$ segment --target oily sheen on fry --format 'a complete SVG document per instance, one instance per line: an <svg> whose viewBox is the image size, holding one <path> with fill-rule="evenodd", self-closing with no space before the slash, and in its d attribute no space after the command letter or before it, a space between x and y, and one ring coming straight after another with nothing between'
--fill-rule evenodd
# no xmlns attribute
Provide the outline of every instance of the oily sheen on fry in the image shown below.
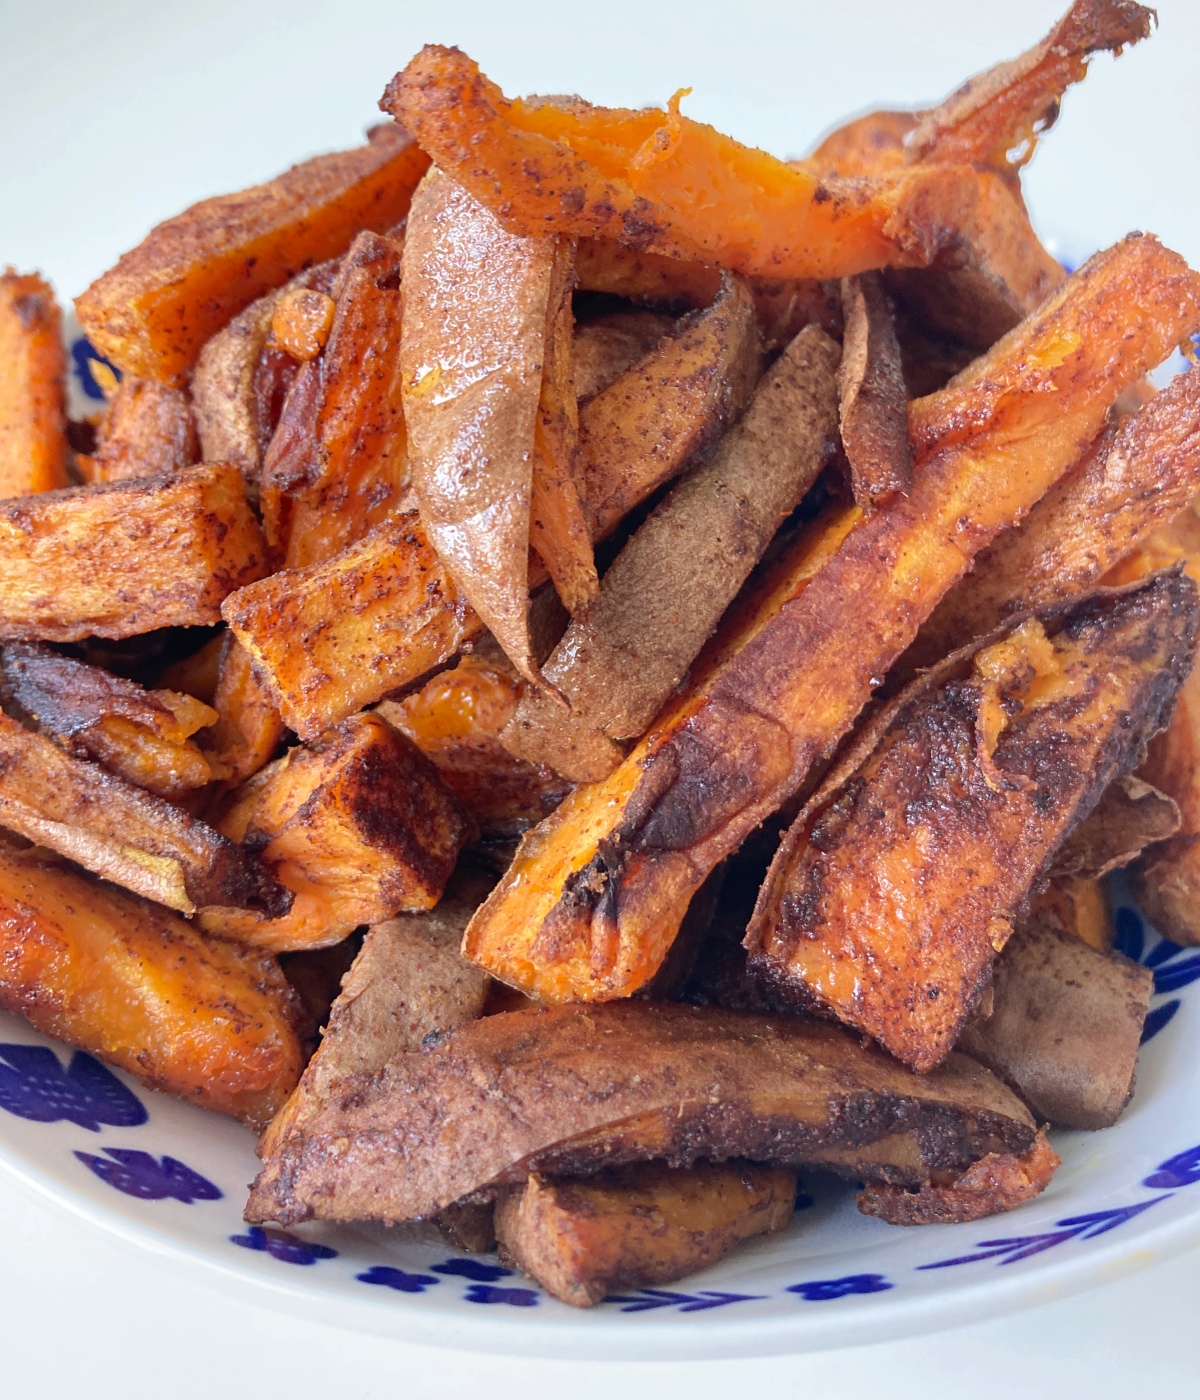
<svg viewBox="0 0 1200 1400"><path fill-rule="evenodd" d="M854 526L831 561L794 596L766 600L763 613L725 658L663 715L630 756L602 783L580 787L527 838L507 874L469 927L463 949L496 977L546 1000L604 1000L630 995L653 975L674 940L689 900L712 869L803 783L814 764L829 754L929 613L985 546L1033 505L1094 439L1116 394L1156 364L1200 321L1200 277L1150 236L1132 236L1089 261L1043 306L943 390L910 405L909 428L915 462L913 487Z"/></svg>

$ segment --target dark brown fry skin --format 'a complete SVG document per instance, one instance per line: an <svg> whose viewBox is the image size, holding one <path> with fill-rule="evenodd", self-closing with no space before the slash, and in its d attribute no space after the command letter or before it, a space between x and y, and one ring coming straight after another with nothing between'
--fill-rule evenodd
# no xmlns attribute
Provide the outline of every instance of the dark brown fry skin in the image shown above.
<svg viewBox="0 0 1200 1400"><path fill-rule="evenodd" d="M308 1126L268 1161L253 1188L245 1218L289 1223L308 1218L398 1220L424 1218L465 1197L520 1183L532 1174L585 1175L599 1167L651 1160L689 1166L695 1160L736 1156L783 1166L822 1163L875 1180L920 1183L935 1169L960 1170L988 1152L1025 1151L1033 1140L1034 1122L1016 1098L980 1066L958 1055L934 1074L917 1077L836 1027L792 1017L769 1017L630 1000L598 1007L568 1006L502 1013L473 1023L424 1053L400 1055L380 1074L349 1078Z"/></svg>
<svg viewBox="0 0 1200 1400"><path fill-rule="evenodd" d="M59 308L50 285L37 274L19 274L10 266L0 276L0 496L7 499L67 487L69 450L66 434L65 382L66 362Z"/></svg>
<svg viewBox="0 0 1200 1400"><path fill-rule="evenodd" d="M1148 846L1167 839L1180 830L1180 809L1174 801L1139 777L1129 774L1111 783L1089 816L1071 835L1056 854L1053 874L1096 880L1131 863Z"/></svg>
<svg viewBox="0 0 1200 1400"><path fill-rule="evenodd" d="M109 403L96 454L86 460L86 479L98 483L170 474L199 461L199 446L190 403L185 391L127 375L122 379ZM209 456L208 461L226 460Z"/></svg>
<svg viewBox="0 0 1200 1400"><path fill-rule="evenodd" d="M388 124L371 131L368 145L303 162L263 186L202 202L157 226L137 248L126 254L75 302L79 320L94 344L124 372L167 384L182 385L206 341L255 299L286 282L306 267L340 254L360 230L386 231L405 216L413 190L427 167L429 159L398 127Z"/></svg>
<svg viewBox="0 0 1200 1400"><path fill-rule="evenodd" d="M998 959L993 972L994 1002L991 1016L966 1026L958 1045L1010 1084L1040 1117L1058 1127L1095 1130L1114 1124L1132 1096L1140 1038L1153 987L1151 971L1115 953L1098 952L1076 936L1032 923L1017 930Z"/></svg>
<svg viewBox="0 0 1200 1400"><path fill-rule="evenodd" d="M573 349L575 384L578 401L582 403L605 389L656 345L674 326L674 318L652 310L631 308L606 313L576 324Z"/></svg>
<svg viewBox="0 0 1200 1400"><path fill-rule="evenodd" d="M712 1265L748 1237L785 1230L794 1212L796 1171L741 1163L701 1163L683 1171L654 1163L628 1167L580 1181L531 1176L524 1186L507 1189L497 1203L495 1221L502 1259L515 1264L557 1298L576 1307L593 1307L616 1289L666 1284Z"/></svg>
<svg viewBox="0 0 1200 1400"><path fill-rule="evenodd" d="M1019 612L1049 604L1093 586L1116 564L1179 513L1200 488L1200 372L1191 371L1179 377L1120 425L1106 427L1091 447L1014 529L1007 530L977 558L973 570L939 605L900 664L900 673L907 677Z"/></svg>
<svg viewBox="0 0 1200 1400"><path fill-rule="evenodd" d="M950 1049L982 991L1036 880L1047 870L1064 838L1092 809L1107 785L1137 764L1148 738L1164 724L1191 659L1199 610L1193 581L1176 570L1123 592L1099 595L1041 624L1029 621L1006 638L949 658L874 720L785 836L758 899L746 940L752 970L802 1006L830 1014L871 1036L903 1062L922 1072L936 1066Z"/></svg>
<svg viewBox="0 0 1200 1400"><path fill-rule="evenodd" d="M1200 321L1200 279L1152 239L1136 236L1091 260L1041 309L939 393L909 405L909 429L916 462L913 488L850 526L832 559L813 576L803 561L810 542L797 545L797 576L755 604L758 614L715 638L719 655L608 780L578 788L524 843L513 866L468 929L467 953L498 977L547 1001L627 996L651 976L670 946L691 897L710 871L804 782L814 764L827 757L937 602L966 571L974 555L1030 508L1098 433L1113 397L1169 352L1186 326Z"/></svg>
<svg viewBox="0 0 1200 1400"><path fill-rule="evenodd" d="M276 574L230 599L222 615L261 671L288 725L306 740L393 691L407 687L449 660L465 642L481 634L483 624L457 589L426 537L414 512L393 517L329 562ZM680 474L714 444L747 402L757 376L758 354L752 308L741 285L731 278L712 307L680 323L677 334L667 338L585 405L580 414L583 503L597 538L665 481Z"/></svg>
<svg viewBox="0 0 1200 1400"><path fill-rule="evenodd" d="M760 384L745 415L723 439L713 459L680 482L640 528L606 572L599 598L582 621L573 622L543 669L546 678L571 703L569 712L551 697L532 691L524 696L502 738L509 750L533 762L545 763L573 781L597 781L607 777L625 756L619 741L639 737L682 678L786 516L796 507L829 458L835 437L837 346L818 328L804 329Z"/></svg>
<svg viewBox="0 0 1200 1400"><path fill-rule="evenodd" d="M6 841L0 847L0 1007L23 1016L43 1033L92 1053L148 1085L261 1129L282 1106L300 1074L304 1058L295 1028L299 1008L274 959L204 937L176 914L88 877L38 850L15 851Z"/></svg>
<svg viewBox="0 0 1200 1400"><path fill-rule="evenodd" d="M186 468L175 475L62 490L0 503L0 639L76 641L89 637L124 638L168 626L208 625L220 620L220 605L226 595L267 573L266 545L246 498L241 473L233 466L215 464Z"/></svg>
<svg viewBox="0 0 1200 1400"><path fill-rule="evenodd" d="M168 802L138 788L93 763L73 758L44 736L30 732L4 714L0 716L0 824L75 861L103 877L165 905L189 914L206 905L224 905L282 913L289 907L290 896L251 854Z"/></svg>
<svg viewBox="0 0 1200 1400"><path fill-rule="evenodd" d="M967 1170L947 1182L927 1183L914 1190L900 1186L869 1184L855 1199L860 1211L897 1225L948 1224L969 1222L1016 1208L1043 1192L1061 1163L1042 1131L1028 1151L1020 1154L992 1154L971 1165Z"/></svg>
<svg viewBox="0 0 1200 1400"><path fill-rule="evenodd" d="M853 497L860 506L871 507L897 492L906 493L912 481L912 454L907 431L907 395L901 364L900 350L888 298L878 273L865 273L842 282L842 297L845 319L842 357L839 374L841 440L850 465Z"/></svg>

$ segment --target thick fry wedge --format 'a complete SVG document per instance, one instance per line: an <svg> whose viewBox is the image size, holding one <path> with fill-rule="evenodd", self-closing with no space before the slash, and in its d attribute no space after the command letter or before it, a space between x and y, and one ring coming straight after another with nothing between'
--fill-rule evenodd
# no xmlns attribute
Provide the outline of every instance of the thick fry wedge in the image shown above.
<svg viewBox="0 0 1200 1400"><path fill-rule="evenodd" d="M1058 601L1098 583L1111 568L1146 541L1155 530L1171 521L1200 489L1200 371L1192 371L1179 376L1136 413L1116 426L1106 427L1076 465L1053 486L1016 529L1005 531L976 561L971 573L946 597L925 624L900 669L906 676L1000 624L1008 616Z"/></svg>
<svg viewBox="0 0 1200 1400"><path fill-rule="evenodd" d="M456 589L412 512L389 520L333 560L301 570L285 570L230 598L222 614L263 675L287 724L306 741L392 691L407 687L451 658L465 642L483 632L482 622ZM742 285L731 278L711 308L684 320L673 334L583 406L580 415L581 489L594 538L608 531L629 510L711 448L748 399L757 375L758 355L752 307Z"/></svg>
<svg viewBox="0 0 1200 1400"><path fill-rule="evenodd" d="M785 836L762 888L746 940L752 970L799 1005L829 1014L870 1035L903 1062L922 1072L936 1066L949 1051L990 979L993 962L1026 909L1026 898L1066 837L1094 807L1108 784L1130 770L1167 717L1191 662L1200 610L1194 583L1178 570L1025 622L1007 634L947 659L873 720Z"/></svg>
<svg viewBox="0 0 1200 1400"><path fill-rule="evenodd" d="M84 876L37 850L16 851L6 843L0 846L0 1006L25 1017L42 1032L96 1055L147 1084L261 1129L281 1107L298 1080L304 1059L294 1025L298 1007L274 959L207 939L176 914Z"/></svg>
<svg viewBox="0 0 1200 1400"><path fill-rule="evenodd" d="M201 743L215 771L220 771L228 782L235 785L251 777L275 756L284 737L285 727L268 690L257 676L249 656L232 635L227 633L220 639L221 650L212 705L218 716L218 723L202 736Z"/></svg>
<svg viewBox="0 0 1200 1400"><path fill-rule="evenodd" d="M850 528L833 559L813 577L806 540L790 559L796 571L754 604L749 620L731 621L708 666L609 779L576 789L546 822L526 837L510 871L471 923L464 950L495 976L546 1000L626 997L651 977L670 947L690 899L712 868L804 782L814 764L830 754L882 677L975 555L1038 500L1098 432L1113 397L1164 356L1200 317L1200 278L1150 237L1132 237L1088 262L1056 296L943 391L910 405L910 435L915 455L914 486Z"/></svg>
<svg viewBox="0 0 1200 1400"><path fill-rule="evenodd" d="M191 737L219 719L215 711L190 695L166 690L154 691L60 654L40 644L11 643L0 649L0 665L10 696L44 733L58 740L69 752L89 756L117 775L160 796L173 799L211 782L217 774Z"/></svg>
<svg viewBox="0 0 1200 1400"><path fill-rule="evenodd" d="M383 232L405 216L413 190L428 165L428 157L398 128L389 124L374 129L366 146L305 161L265 185L202 202L160 225L76 300L77 315L93 343L124 372L168 384L181 385L207 340L248 304L311 265L341 253L362 228Z"/></svg>
<svg viewBox="0 0 1200 1400"><path fill-rule="evenodd" d="M408 482L407 444L400 399L400 272L403 242L398 238L365 232L357 237L342 261L330 293L336 309L324 352L306 370L295 400L290 396L282 414L288 418L265 453L260 491L264 525L270 544L283 552L288 568L324 561L364 536L397 506Z"/></svg>
<svg viewBox="0 0 1200 1400"><path fill-rule="evenodd" d="M517 1265L554 1296L576 1307L592 1307L617 1288L667 1284L715 1263L748 1237L785 1230L794 1212L797 1178L794 1170L741 1163L702 1162L685 1171L654 1163L631 1166L580 1181L533 1176L522 1186L507 1189L496 1205L496 1229L502 1258Z"/></svg>
<svg viewBox="0 0 1200 1400"><path fill-rule="evenodd" d="M220 602L231 592L267 572L265 540L246 500L241 474L235 467L217 464L187 468L173 476L67 489L0 503L0 640L76 641L88 637L124 638L168 626L206 625L220 621Z"/></svg>
<svg viewBox="0 0 1200 1400"><path fill-rule="evenodd" d="M203 906L224 905L283 914L291 902L290 894L273 880L255 856L174 806L92 763L69 756L48 738L28 731L6 715L0 715L0 824L32 841L57 851L116 884L188 914Z"/></svg>
<svg viewBox="0 0 1200 1400"><path fill-rule="evenodd" d="M811 326L802 331L760 383L746 413L722 441L713 459L683 480L646 520L606 572L598 599L584 619L572 623L543 669L547 679L570 703L569 711L552 696L532 690L523 697L502 738L512 752L533 762L545 763L573 781L597 781L608 776L625 755L620 741L640 736L687 671L781 524L807 492L832 453L836 438L838 347L821 330Z"/></svg>
<svg viewBox="0 0 1200 1400"><path fill-rule="evenodd" d="M99 483L170 474L199 461L199 446L189 399L183 390L128 375L124 376L109 402L96 453L79 461L86 480ZM209 457L209 461L221 461L221 457Z"/></svg>
<svg viewBox="0 0 1200 1400"><path fill-rule="evenodd" d="M528 684L468 655L455 666L433 677L424 687L401 701L383 701L375 711L421 748L486 836L509 836L525 831L549 813L568 793L570 785L546 766L532 764L509 753L499 737L514 715Z"/></svg>
<svg viewBox="0 0 1200 1400"><path fill-rule="evenodd" d="M952 240L974 205L975 173L950 166L918 167L851 184L821 178L735 141L678 113L678 96L663 110L628 111L598 108L577 100L508 100L460 50L427 45L390 84L380 105L399 119L434 159L519 234L615 239L635 249L718 264L738 272L780 278L835 278L889 264L927 266Z"/></svg>
<svg viewBox="0 0 1200 1400"><path fill-rule="evenodd" d="M868 273L842 281L842 296L845 319L842 359L839 372L841 438L851 471L854 500L865 507L881 502L896 492L906 493L911 484L912 455L907 432L907 394L903 376L900 351L888 297L878 274Z"/></svg>
<svg viewBox="0 0 1200 1400"><path fill-rule="evenodd" d="M403 280L405 313L401 341L404 411L411 447L414 486L426 535L456 584L523 677L536 682L538 669L528 632L528 566L534 446L558 249L555 238L514 236L454 178L434 166L415 192L405 243Z"/></svg>
<svg viewBox="0 0 1200 1400"><path fill-rule="evenodd" d="M399 1055L378 1075L351 1076L307 1125L268 1159L253 1188L245 1218L289 1223L309 1218L399 1220L425 1218L464 1197L523 1182L533 1173L569 1176L646 1160L688 1165L697 1160L735 1156L785 1166L820 1163L867 1179L919 1184L935 1169L960 1170L990 1151L1024 1152L1033 1141L1034 1122L1013 1094L981 1067L958 1055L931 1076L916 1076L836 1027L792 1017L765 1017L661 1003L627 1001L598 1007L567 1006L501 1013L473 1023L424 1053Z"/></svg>
<svg viewBox="0 0 1200 1400"><path fill-rule="evenodd" d="M59 306L48 283L37 274L18 274L11 266L0 275L0 497L11 498L67 487L69 451L66 433L65 383L66 366Z"/></svg>
<svg viewBox="0 0 1200 1400"><path fill-rule="evenodd" d="M472 829L459 804L417 748L376 715L362 715L343 722L309 748L293 748L232 795L216 826L227 838L255 850L295 898L291 910L280 918L256 918L235 910L208 910L200 916L205 930L278 953L339 942L354 927L387 919L402 910L424 910L434 906Z"/></svg>

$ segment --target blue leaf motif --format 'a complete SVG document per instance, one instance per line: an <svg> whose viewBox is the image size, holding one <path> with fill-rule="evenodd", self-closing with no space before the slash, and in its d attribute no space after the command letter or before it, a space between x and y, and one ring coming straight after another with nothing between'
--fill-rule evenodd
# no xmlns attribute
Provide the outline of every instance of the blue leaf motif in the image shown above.
<svg viewBox="0 0 1200 1400"><path fill-rule="evenodd" d="M1172 962L1170 966L1162 965L1155 971L1154 982L1155 993L1160 995L1180 990L1200 978L1200 955L1195 955L1178 962Z"/></svg>
<svg viewBox="0 0 1200 1400"><path fill-rule="evenodd" d="M620 1311L624 1313L634 1313L654 1310L666 1307L675 1307L682 1313L704 1311L738 1302L760 1300L764 1295L744 1295L736 1293L705 1290L693 1294L646 1287L631 1295L608 1295L604 1301L608 1303L621 1304Z"/></svg>
<svg viewBox="0 0 1200 1400"><path fill-rule="evenodd" d="M787 1291L794 1293L811 1302L832 1301L854 1294L868 1294L890 1290L895 1286L882 1275L869 1273L846 1276L838 1279L808 1281L789 1286Z"/></svg>
<svg viewBox="0 0 1200 1400"><path fill-rule="evenodd" d="M325 1245L306 1241L295 1235L285 1231L251 1226L246 1235L233 1235L229 1237L231 1243L250 1250L263 1251L281 1262L303 1266L311 1265L319 1260L337 1257L337 1251Z"/></svg>
<svg viewBox="0 0 1200 1400"><path fill-rule="evenodd" d="M105 1147L103 1151L113 1160L77 1151L73 1154L98 1177L117 1190L129 1195L148 1200L175 1199L187 1205L199 1200L212 1201L223 1198L223 1192L213 1183L175 1158L164 1156L160 1161L144 1151Z"/></svg>
<svg viewBox="0 0 1200 1400"><path fill-rule="evenodd" d="M1145 1044L1160 1032L1171 1021L1181 1005L1180 999L1173 999L1149 1011L1144 1022L1139 1044Z"/></svg>
<svg viewBox="0 0 1200 1400"><path fill-rule="evenodd" d="M365 1271L356 1275L356 1280L366 1284L383 1286L398 1291L408 1293L421 1293L428 1287L439 1284L441 1280L433 1275L412 1273L390 1266L377 1265L369 1268Z"/></svg>
<svg viewBox="0 0 1200 1400"><path fill-rule="evenodd" d="M1161 1163L1153 1174L1144 1179L1142 1185L1154 1189L1172 1190L1200 1182L1200 1146L1196 1146Z"/></svg>
<svg viewBox="0 0 1200 1400"><path fill-rule="evenodd" d="M120 372L115 365L92 346L87 338L81 336L72 343L70 352L74 364L76 376L85 395L90 398L99 401L104 401L104 394L92 371L90 361L96 361L107 366L118 380L122 377Z"/></svg>
<svg viewBox="0 0 1200 1400"><path fill-rule="evenodd" d="M434 1272L449 1276L455 1276L482 1283L493 1283L503 1278L512 1276L513 1270L494 1264L489 1264L473 1258L456 1258L431 1266Z"/></svg>
<svg viewBox="0 0 1200 1400"><path fill-rule="evenodd" d="M1141 962L1144 950L1145 938L1142 920L1135 910L1123 906L1116 911L1115 920L1116 931L1113 948L1136 962Z"/></svg>
<svg viewBox="0 0 1200 1400"><path fill-rule="evenodd" d="M499 1304L520 1307L532 1307L538 1304L538 1295L536 1290L521 1288L503 1288L485 1284L476 1283L468 1286L463 1296L466 1302L486 1305Z"/></svg>
<svg viewBox="0 0 1200 1400"><path fill-rule="evenodd" d="M1055 1230L1040 1234L980 1241L974 1253L918 1266L918 1270L929 1270L987 1261L992 1261L1004 1265L1018 1262L1075 1239L1088 1240L1117 1228L1170 1196L1160 1195L1128 1206L1057 1220Z"/></svg>
<svg viewBox="0 0 1200 1400"><path fill-rule="evenodd" d="M139 1099L111 1071L85 1052L76 1051L65 1071L54 1051L46 1047L0 1043L0 1107L17 1116L44 1123L66 1120L91 1131L99 1131L102 1124L117 1127L136 1127L146 1122L149 1115Z"/></svg>

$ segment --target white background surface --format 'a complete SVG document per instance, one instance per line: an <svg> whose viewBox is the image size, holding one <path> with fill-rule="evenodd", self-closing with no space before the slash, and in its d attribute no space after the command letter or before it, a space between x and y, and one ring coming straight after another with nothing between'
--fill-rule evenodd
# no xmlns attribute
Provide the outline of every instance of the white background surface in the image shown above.
<svg viewBox="0 0 1200 1400"><path fill-rule="evenodd" d="M765 0L593 0L588 5L491 0L190 0L0 0L0 261L44 269L66 297L75 294L157 221L202 196L262 180L306 154L355 142L389 76L425 41L461 44L510 92L579 92L596 101L638 105L692 84L685 111L783 155L802 154L838 118L874 105L913 105L939 98L968 74L1037 40L1067 0L839 0ZM806 1395L936 1400L942 1397L1193 1397L1200 1382L1200 1253L1037 1311L928 1338L805 1357L668 1366L540 1363L445 1353L321 1328L218 1293L206 1274L180 1272L99 1234L0 1180L0 1396L123 1398L163 1393L177 1400L220 1394L379 1396L645 1396ZM1026 187L1042 230L1100 246L1136 227L1154 231L1200 266L1200 129L1194 111L1200 66L1200 0L1161 0L1161 33L1116 63L1102 56L1036 157Z"/></svg>

